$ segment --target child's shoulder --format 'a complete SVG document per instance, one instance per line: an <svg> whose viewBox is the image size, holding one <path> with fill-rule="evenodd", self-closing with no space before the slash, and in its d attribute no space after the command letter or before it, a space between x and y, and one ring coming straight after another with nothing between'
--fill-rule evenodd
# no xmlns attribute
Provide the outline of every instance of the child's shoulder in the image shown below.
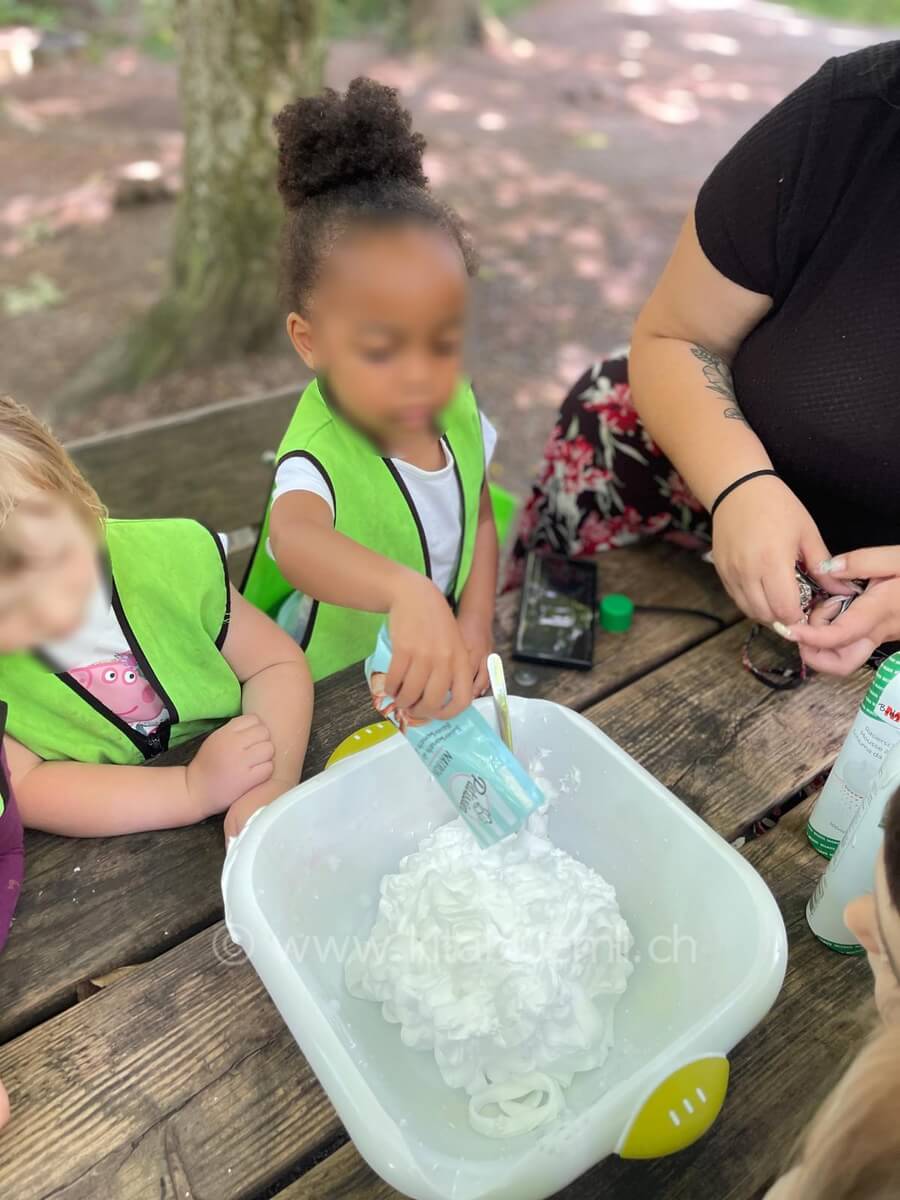
<svg viewBox="0 0 900 1200"><path fill-rule="evenodd" d="M106 541L111 550L117 550L123 553L132 552L137 555L151 555L155 557L163 551L197 552L205 546L215 547L219 554L223 552L221 536L202 522L191 517L132 518L108 518L106 522Z"/></svg>
<svg viewBox="0 0 900 1200"><path fill-rule="evenodd" d="M319 445L327 441L335 425L335 419L331 410L325 402L316 380L312 380L302 393L286 430L282 445L282 454L287 443L291 443L290 448L312 449L313 443Z"/></svg>
<svg viewBox="0 0 900 1200"><path fill-rule="evenodd" d="M202 534L208 536L212 532L202 521L188 517L130 518L110 518L105 521L107 536L123 540L138 540L142 538L189 536Z"/></svg>

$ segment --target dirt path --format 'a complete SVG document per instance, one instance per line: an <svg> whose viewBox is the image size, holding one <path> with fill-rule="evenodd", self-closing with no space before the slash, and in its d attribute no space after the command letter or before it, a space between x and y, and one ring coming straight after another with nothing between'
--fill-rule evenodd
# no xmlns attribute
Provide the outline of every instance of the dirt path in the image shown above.
<svg viewBox="0 0 900 1200"><path fill-rule="evenodd" d="M401 86L429 140L431 178L471 222L483 251L484 277L478 288L471 368L484 403L502 430L498 461L505 484L522 491L564 388L592 356L625 341L635 314L659 271L700 182L717 159L753 121L829 56L891 35L806 19L760 0L546 0L516 20L511 43L442 63L408 63L385 57L370 45L336 45L330 75L338 86L362 70ZM62 65L44 69L0 91L0 288L39 288L42 275L62 293L57 305L11 318L0 309L0 390L8 390L43 413L53 412L53 397L74 367L154 298L163 281L173 210L167 203L111 211L105 176L124 162L151 157L174 169L180 149L174 69L122 50L98 65ZM57 429L69 436L232 396L288 385L299 377L294 359L278 341L271 353L173 377L127 397L109 397L85 413L57 412Z"/></svg>

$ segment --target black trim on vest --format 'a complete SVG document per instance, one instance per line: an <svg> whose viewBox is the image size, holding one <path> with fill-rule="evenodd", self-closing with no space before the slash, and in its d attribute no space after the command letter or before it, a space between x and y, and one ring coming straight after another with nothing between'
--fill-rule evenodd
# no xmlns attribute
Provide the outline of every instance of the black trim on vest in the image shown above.
<svg viewBox="0 0 900 1200"><path fill-rule="evenodd" d="M442 438L447 447L452 459L455 477L458 489L460 505L460 524L461 528L458 554L453 579L448 595L452 607L456 610L457 600L456 593L463 556L465 549L467 522L466 524L466 498L457 458L450 442L449 436L445 433Z"/></svg>
<svg viewBox="0 0 900 1200"><path fill-rule="evenodd" d="M307 623L303 638L299 644L304 653L307 649L311 640L319 608L319 601L314 599L308 615Z"/></svg>
<svg viewBox="0 0 900 1200"><path fill-rule="evenodd" d="M256 560L261 544L266 521L269 511L269 506L274 483L274 473L273 478L261 517L258 524L258 530L254 545L238 589L243 596L245 592L250 574Z"/></svg>
<svg viewBox="0 0 900 1200"><path fill-rule="evenodd" d="M72 691L85 703L128 738L147 760L168 748L172 719L175 709L159 684L138 644L134 634L122 608L112 570L112 564L108 549L104 548L101 554L101 569L112 607L130 649L149 681L155 686L158 696L165 704L171 718L152 734L144 734L135 729L100 701L77 681L69 671L60 671L57 664L39 648L31 652L32 657L44 665L51 674Z"/></svg>
<svg viewBox="0 0 900 1200"><path fill-rule="evenodd" d="M307 460L320 472L328 487L331 497L336 521L337 509L337 500L335 490L331 479L321 460L310 452L305 450L288 451L277 461L275 471L285 462L293 458L299 458Z"/></svg>
<svg viewBox="0 0 900 1200"><path fill-rule="evenodd" d="M407 486L398 469L391 459L383 456L382 461L394 480L402 495L409 509L417 530L420 541L426 576L431 580L432 572L430 554L422 523L418 512Z"/></svg>
<svg viewBox="0 0 900 1200"><path fill-rule="evenodd" d="M91 708L126 736L142 754L145 760L152 758L160 749L154 749L151 739L133 728L115 713L104 705L86 689L68 672L59 672L54 675L60 682L71 690Z"/></svg>
<svg viewBox="0 0 900 1200"><path fill-rule="evenodd" d="M322 475L329 489L335 514L337 510L337 504L334 486L328 473L319 459L307 451L289 451L276 461L267 499L259 525L255 543L239 587L241 594L245 593L250 574L260 551L265 552L262 542L263 534L266 524L266 518L270 516L271 497L278 469L282 463L291 458L304 458L312 463ZM314 621L315 611L310 612L310 622ZM305 649L307 642L305 638L300 648ZM319 602L315 601L313 606L317 608ZM307 627L311 634L311 623Z"/></svg>
<svg viewBox="0 0 900 1200"><path fill-rule="evenodd" d="M131 650L140 666L145 677L155 690L157 695L163 702L168 713L168 721L164 723L152 734L146 736L149 744L156 747L156 753L168 749L169 739L172 727L178 724L180 719L176 707L150 665L134 633L123 607L114 575L112 581L112 607Z"/></svg>
<svg viewBox="0 0 900 1200"><path fill-rule="evenodd" d="M4 768L4 756L0 755L0 801L4 806L4 812L6 804L11 801L11 789L10 780ZM8 708L6 702L0 700L0 743L2 741L5 731Z"/></svg>
<svg viewBox="0 0 900 1200"><path fill-rule="evenodd" d="M198 521L198 522L211 536L218 552L223 572L225 595L224 610L222 623L214 644L219 651L221 651L229 628L231 613L230 580L226 552L220 537L210 526Z"/></svg>

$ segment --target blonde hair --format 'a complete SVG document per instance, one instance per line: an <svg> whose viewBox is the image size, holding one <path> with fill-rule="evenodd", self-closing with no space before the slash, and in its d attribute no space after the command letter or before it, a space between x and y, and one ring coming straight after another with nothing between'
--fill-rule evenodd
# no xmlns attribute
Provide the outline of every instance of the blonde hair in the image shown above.
<svg viewBox="0 0 900 1200"><path fill-rule="evenodd" d="M900 1193L900 1026L879 1026L819 1110L803 1139L795 1188L789 1194L799 1200L896 1200Z"/></svg>
<svg viewBox="0 0 900 1200"><path fill-rule="evenodd" d="M41 500L66 500L86 525L100 533L107 514L93 487L86 481L61 445L44 425L26 408L7 396L0 396L0 572L16 571L26 564L28 556L9 527L11 515L17 510L40 505Z"/></svg>

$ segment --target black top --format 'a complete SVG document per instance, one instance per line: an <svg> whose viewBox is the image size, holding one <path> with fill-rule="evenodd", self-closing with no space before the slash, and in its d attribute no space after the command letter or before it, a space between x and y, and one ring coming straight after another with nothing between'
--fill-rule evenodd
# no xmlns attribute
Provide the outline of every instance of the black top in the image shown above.
<svg viewBox="0 0 900 1200"><path fill-rule="evenodd" d="M832 60L756 125L718 165L701 190L695 211L700 244L713 265L736 284L774 298L773 310L742 344L734 363L735 389L741 408L785 481L810 510L832 554L866 545L900 543L900 42L891 42Z"/></svg>

